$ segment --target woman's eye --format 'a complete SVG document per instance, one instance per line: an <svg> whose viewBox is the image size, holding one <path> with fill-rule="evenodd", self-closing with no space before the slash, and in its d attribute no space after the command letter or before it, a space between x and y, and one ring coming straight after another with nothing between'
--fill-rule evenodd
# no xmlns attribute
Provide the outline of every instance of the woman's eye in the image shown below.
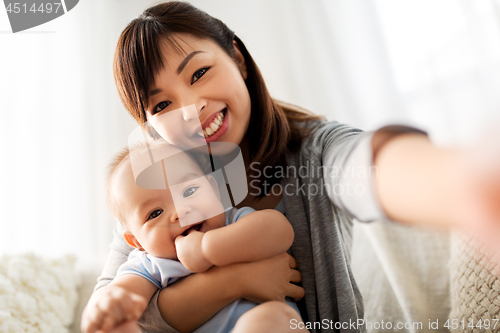
<svg viewBox="0 0 500 333"><path fill-rule="evenodd" d="M163 101L159 103L153 108L153 112L152 113L153 115L160 112L170 105L172 103L167 101Z"/></svg>
<svg viewBox="0 0 500 333"><path fill-rule="evenodd" d="M191 84L195 83L198 79L199 79L208 71L210 67L207 67L200 69L195 72L192 77Z"/></svg>
<svg viewBox="0 0 500 333"><path fill-rule="evenodd" d="M150 213L149 218L148 216L148 220L154 219L155 218L162 214L163 210L162 209L158 209Z"/></svg>
<svg viewBox="0 0 500 333"><path fill-rule="evenodd" d="M186 189L183 194L183 197L188 197L192 195L196 192L197 188L198 187L190 187Z"/></svg>

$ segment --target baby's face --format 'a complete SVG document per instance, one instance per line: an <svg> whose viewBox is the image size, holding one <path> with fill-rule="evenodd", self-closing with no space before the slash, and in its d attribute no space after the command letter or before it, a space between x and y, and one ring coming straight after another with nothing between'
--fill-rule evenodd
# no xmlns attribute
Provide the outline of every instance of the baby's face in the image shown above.
<svg viewBox="0 0 500 333"><path fill-rule="evenodd" d="M136 239L138 247L142 248L148 253L157 257L172 259L177 259L175 244L175 238L180 235L186 234L187 230L193 228L198 231L204 232L225 226L225 217L223 205L220 201L216 181L210 176L205 176L196 163L187 154L177 154L174 161L164 165L168 181L167 190L163 189L152 190L139 187L136 183L129 162L125 162L119 169L115 175L112 186L112 193L125 221L123 221L126 228Z"/></svg>

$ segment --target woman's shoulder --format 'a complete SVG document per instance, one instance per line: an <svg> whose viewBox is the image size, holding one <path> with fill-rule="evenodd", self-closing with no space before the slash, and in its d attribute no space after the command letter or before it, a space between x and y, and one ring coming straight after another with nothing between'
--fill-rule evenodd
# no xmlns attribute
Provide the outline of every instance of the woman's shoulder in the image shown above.
<svg viewBox="0 0 500 333"><path fill-rule="evenodd" d="M300 147L300 152L304 153L308 151L313 151L320 154L323 150L351 139L362 133L363 131L352 126L335 121L321 120L314 120L316 121L305 122L298 126L303 126L304 130L308 131L309 135L304 138Z"/></svg>

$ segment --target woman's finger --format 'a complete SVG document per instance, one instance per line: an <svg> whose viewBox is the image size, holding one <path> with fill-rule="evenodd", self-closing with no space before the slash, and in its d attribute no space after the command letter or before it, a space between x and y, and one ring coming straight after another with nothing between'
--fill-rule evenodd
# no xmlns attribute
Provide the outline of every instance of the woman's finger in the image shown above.
<svg viewBox="0 0 500 333"><path fill-rule="evenodd" d="M297 263L295 259L291 256L289 257L289 261L290 259L289 264L290 268L297 268Z"/></svg>
<svg viewBox="0 0 500 333"><path fill-rule="evenodd" d="M292 297L296 302L303 298L305 294L305 292L303 288L293 284L289 284L289 289L287 293L287 296Z"/></svg>
<svg viewBox="0 0 500 333"><path fill-rule="evenodd" d="M292 269L292 276L291 274L290 282L292 282L296 283L300 282L302 278L301 274L298 270Z"/></svg>

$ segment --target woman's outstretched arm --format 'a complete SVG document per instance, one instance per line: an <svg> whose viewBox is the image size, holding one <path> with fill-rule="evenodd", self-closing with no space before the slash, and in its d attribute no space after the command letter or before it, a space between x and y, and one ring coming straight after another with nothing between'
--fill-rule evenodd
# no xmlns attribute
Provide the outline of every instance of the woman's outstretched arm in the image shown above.
<svg viewBox="0 0 500 333"><path fill-rule="evenodd" d="M393 138L385 143L379 150L375 150L374 163L378 170L375 186L382 208L391 219L407 223L450 228L460 228L473 233L491 246L498 245L498 237L500 233L500 167L498 150L490 143L491 147L480 147L474 152L463 149L448 149L435 147L425 135L405 134ZM476 151L481 149L486 149L481 154Z"/></svg>
<svg viewBox="0 0 500 333"><path fill-rule="evenodd" d="M344 125L332 124L322 132L321 141L324 145L323 154L323 163L327 167L324 176L328 194L334 203L359 220L365 222L386 218L405 223L438 227L468 229L486 240L492 235L500 235L500 211L497 206L500 201L500 154L492 145L481 154L463 149L440 148L433 144L424 132L409 127L399 126L387 126L373 133L364 133ZM489 156L488 162L484 156Z"/></svg>
<svg viewBox="0 0 500 333"><path fill-rule="evenodd" d="M463 153L459 150L443 149L434 146L426 135L408 134L402 134L387 141L378 149L374 146L374 164L378 173L375 179L376 192L382 208L389 218L400 222L440 227L451 227L458 222L455 213L461 209L456 205L462 201L466 190L467 174L464 166L466 161ZM374 137L374 144L376 144L377 132Z"/></svg>

